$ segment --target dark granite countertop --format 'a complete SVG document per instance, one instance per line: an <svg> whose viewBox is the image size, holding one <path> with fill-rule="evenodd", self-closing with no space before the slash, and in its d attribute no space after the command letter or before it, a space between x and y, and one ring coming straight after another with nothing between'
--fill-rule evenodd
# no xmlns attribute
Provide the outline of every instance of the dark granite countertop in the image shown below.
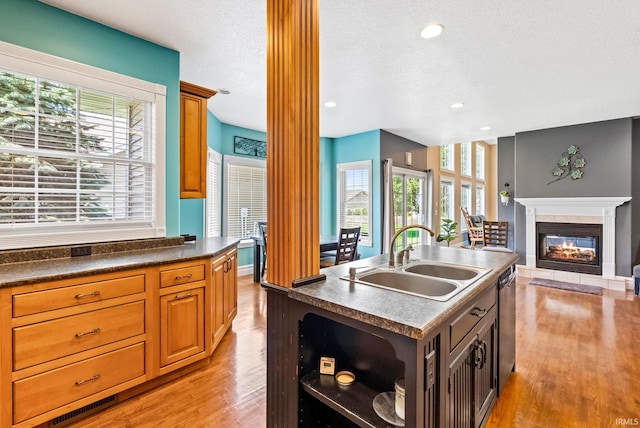
<svg viewBox="0 0 640 428"><path fill-rule="evenodd" d="M341 276L348 276L348 267L353 266L376 266L388 263L388 256L382 255L321 270L327 276L326 280L287 291L290 298L366 323L416 339L423 338L440 325L452 314L462 308L489 287L495 287L499 276L519 258L516 254L434 246L417 246L411 255L412 259L420 259L432 261L490 268L490 272L476 282L470 285L446 302L442 302L340 279Z"/></svg>
<svg viewBox="0 0 640 428"><path fill-rule="evenodd" d="M4 264L0 265L0 287L18 286L95 274L114 272L127 269L141 268L154 265L193 260L219 255L238 244L238 239L223 238L215 238L201 239L181 245L120 252L108 254L42 260Z"/></svg>

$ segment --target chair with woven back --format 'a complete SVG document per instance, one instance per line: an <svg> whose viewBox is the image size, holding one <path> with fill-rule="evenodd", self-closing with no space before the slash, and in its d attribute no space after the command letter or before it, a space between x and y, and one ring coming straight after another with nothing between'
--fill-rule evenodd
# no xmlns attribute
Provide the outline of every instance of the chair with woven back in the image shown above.
<svg viewBox="0 0 640 428"><path fill-rule="evenodd" d="M357 251L357 247L360 235L360 227L356 227L352 228L341 228L338 238L338 243L335 255L331 255L321 258L320 263L320 267L327 267L356 260L358 256Z"/></svg>
<svg viewBox="0 0 640 428"><path fill-rule="evenodd" d="M470 244L470 248L474 249L477 243L484 244L484 232L482 224L478 224L474 222L468 212L467 208L459 207L463 215L467 229Z"/></svg>

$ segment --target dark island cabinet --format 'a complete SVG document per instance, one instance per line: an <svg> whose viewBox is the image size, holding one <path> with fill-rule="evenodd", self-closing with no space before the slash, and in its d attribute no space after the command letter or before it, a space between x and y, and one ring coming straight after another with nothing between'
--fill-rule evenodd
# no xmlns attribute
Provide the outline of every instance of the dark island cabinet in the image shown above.
<svg viewBox="0 0 640 428"><path fill-rule="evenodd" d="M495 289L491 289L473 304L465 310L450 323L450 352L447 358L447 385L446 400L447 426L451 428L474 428L484 426L486 419L496 399L497 375L497 341L495 295ZM460 323L473 325L458 342L458 337L462 334L456 329Z"/></svg>
<svg viewBox="0 0 640 428"><path fill-rule="evenodd" d="M299 427L386 427L391 425L377 414L373 406L373 401L379 394L394 392L394 383L399 378L405 378L405 427L441 427L439 353L440 334L435 334L420 340L414 339L298 302L295 306L295 313L297 336L297 363L298 395L297 406ZM340 385L332 374L320 374L321 357L329 357L335 360L334 373L347 370L355 374L355 381L349 385Z"/></svg>

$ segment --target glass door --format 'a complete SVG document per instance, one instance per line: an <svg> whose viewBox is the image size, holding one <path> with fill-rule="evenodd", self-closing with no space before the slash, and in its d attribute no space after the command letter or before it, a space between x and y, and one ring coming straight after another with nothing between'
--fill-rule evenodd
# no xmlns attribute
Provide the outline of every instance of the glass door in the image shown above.
<svg viewBox="0 0 640 428"><path fill-rule="evenodd" d="M394 167L393 172L394 225L396 232L407 225L418 224L429 226L430 221L428 205L429 201L428 192L428 174L402 168ZM404 248L408 245L425 244L429 242L427 232L421 229L416 228L405 231L396 240L394 251L400 250Z"/></svg>

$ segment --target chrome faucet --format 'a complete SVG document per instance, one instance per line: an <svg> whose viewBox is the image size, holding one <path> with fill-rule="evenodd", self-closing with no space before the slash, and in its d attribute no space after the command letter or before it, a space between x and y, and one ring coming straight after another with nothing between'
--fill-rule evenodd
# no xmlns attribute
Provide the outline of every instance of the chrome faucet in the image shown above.
<svg viewBox="0 0 640 428"><path fill-rule="evenodd" d="M390 241L389 250L390 251L389 256L389 268L395 268L394 253L394 247L397 237L405 231L412 228L419 228L427 231L432 238L436 234L429 228L425 226L418 224L414 224L412 225L408 225L404 227L397 231ZM406 247L399 255L405 252L408 256L408 250Z"/></svg>

